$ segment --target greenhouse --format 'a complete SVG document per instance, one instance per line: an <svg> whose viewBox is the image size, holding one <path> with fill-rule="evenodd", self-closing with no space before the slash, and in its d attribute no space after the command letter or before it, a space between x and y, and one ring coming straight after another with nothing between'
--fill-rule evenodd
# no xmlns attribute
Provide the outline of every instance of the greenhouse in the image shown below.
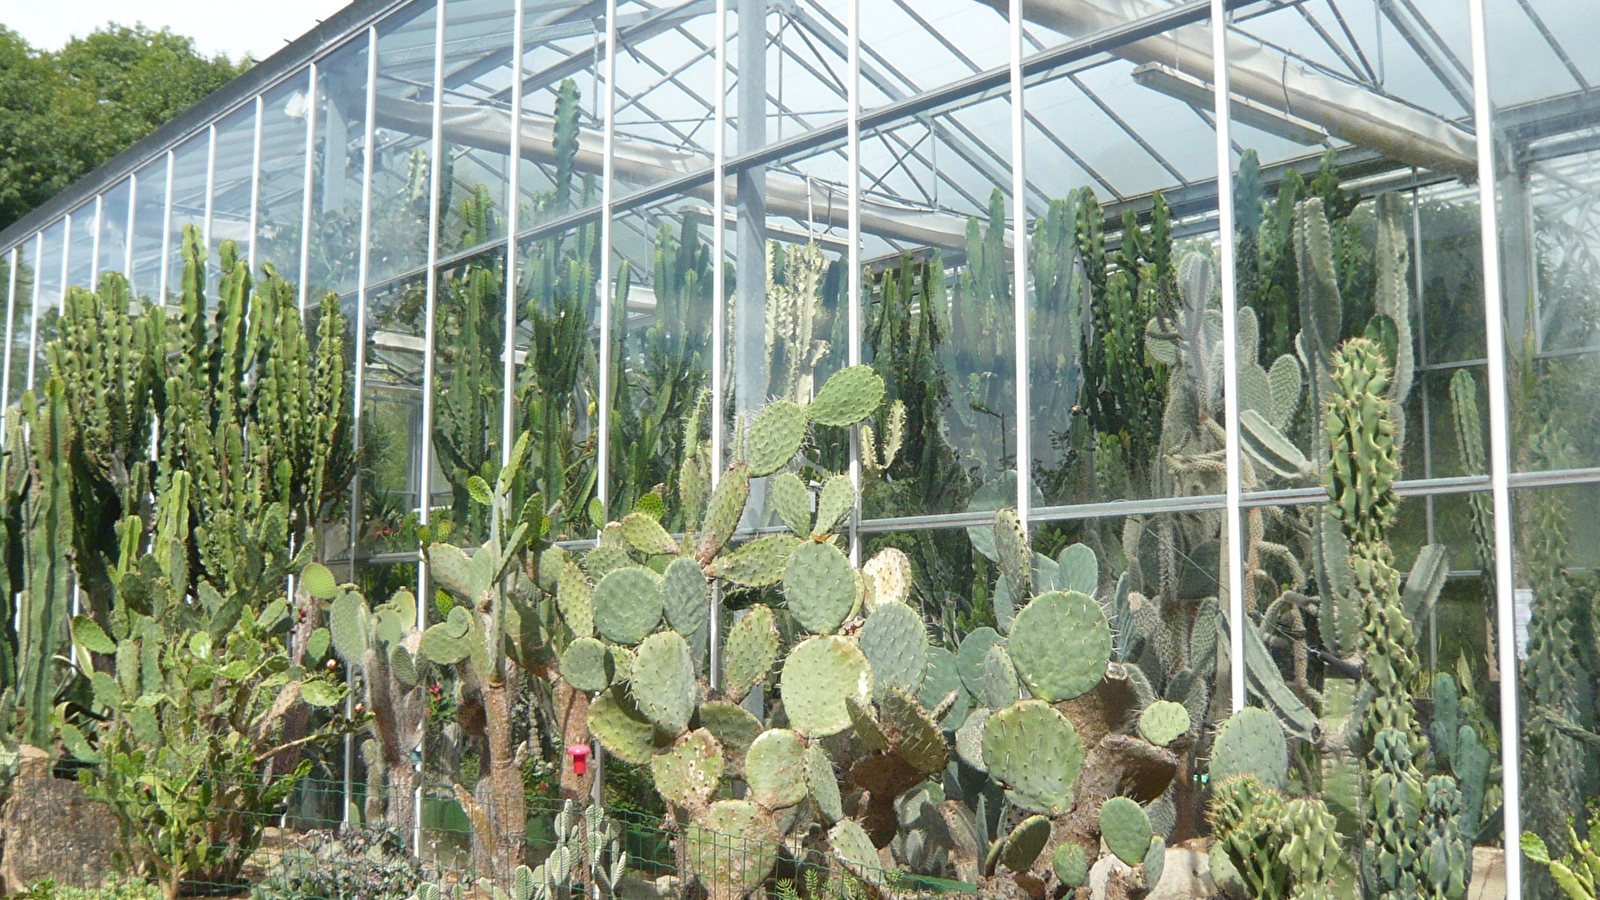
<svg viewBox="0 0 1600 900"><path fill-rule="evenodd" d="M547 886L691 897L892 896L953 891L1000 897L1595 897L1600 865L1587 825L1600 777L1600 33L1582 0L358 0L0 234L0 289L5 291L0 575L10 586L0 673L8 714L0 766L22 786L32 753L112 817L107 856L174 897L203 883L266 896L434 896L474 877L525 900ZM360 860L365 840L402 863L384 887L287 888L295 858ZM187 765L182 786L139 774Z"/></svg>

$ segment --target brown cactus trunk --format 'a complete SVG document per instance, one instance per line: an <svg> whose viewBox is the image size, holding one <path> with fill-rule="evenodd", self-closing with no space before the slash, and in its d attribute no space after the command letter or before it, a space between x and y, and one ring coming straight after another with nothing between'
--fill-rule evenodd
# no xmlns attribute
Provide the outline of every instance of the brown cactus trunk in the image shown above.
<svg viewBox="0 0 1600 900"><path fill-rule="evenodd" d="M560 799L585 802L590 798L593 784L593 769L592 764L584 775L578 775L574 768L572 758L566 754L566 748L578 744L588 744L590 740L587 717L590 702L587 693L574 688L556 675L552 683L561 744L559 748L561 759Z"/></svg>
<svg viewBox="0 0 1600 900"><path fill-rule="evenodd" d="M516 867L525 861L526 802L519 764L512 745L510 687L506 681L481 686L485 714L488 751L488 766L473 795L482 818L474 816L473 862L479 871L492 872L496 881L507 884Z"/></svg>

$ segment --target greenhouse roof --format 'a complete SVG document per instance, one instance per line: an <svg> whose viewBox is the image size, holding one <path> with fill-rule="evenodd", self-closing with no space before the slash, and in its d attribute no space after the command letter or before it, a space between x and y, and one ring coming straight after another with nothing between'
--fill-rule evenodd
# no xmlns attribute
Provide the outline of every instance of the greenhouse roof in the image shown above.
<svg viewBox="0 0 1600 900"><path fill-rule="evenodd" d="M1346 151L1353 160L1377 155L1451 174L1472 175L1471 79L1466 16L1442 0L1306 0L1295 2L1231 2L1236 19L1230 41L1234 149L1255 148L1264 164L1314 161L1325 147ZM1184 197L1215 196L1208 3L1149 0L1026 0L1024 34L1026 160L1027 201L1033 215L1074 187L1088 185L1113 206L1167 191L1181 212ZM860 6L863 216L869 230L896 248L920 244L959 247L966 217L984 213L992 187L1010 184L1008 39L1003 0L855 0ZM841 224L848 51L847 0L768 0L767 124L760 150L738 153L736 51L728 50L729 168L768 164L773 206L811 230ZM713 0L662 3L617 2L615 144L619 178L641 185L640 202L707 182L715 140L715 9ZM385 34L379 61L378 118L385 127L425 134L431 113L435 13L408 14L403 0L358 0L1 233L0 248L10 246L374 25ZM1530 101L1523 118L1534 125L1557 116L1585 124L1598 115L1593 84L1600 79L1600 30L1584 26L1582 4L1522 4L1490 24L1519 38L1499 43L1524 53L1494 86L1501 109ZM445 133L461 154L474 152L473 132L504 135L512 62L510 0L449 0L443 88ZM599 152L601 114L594 100L606 44L603 1L527 0L523 86L529 110L551 107L562 78L578 79L586 100L582 125ZM249 141L216 149L218 179L252 168ZM285 127L265 136L261 159L302 152L301 137ZM525 155L548 123L523 119ZM874 214L903 221L904 226L873 228Z"/></svg>

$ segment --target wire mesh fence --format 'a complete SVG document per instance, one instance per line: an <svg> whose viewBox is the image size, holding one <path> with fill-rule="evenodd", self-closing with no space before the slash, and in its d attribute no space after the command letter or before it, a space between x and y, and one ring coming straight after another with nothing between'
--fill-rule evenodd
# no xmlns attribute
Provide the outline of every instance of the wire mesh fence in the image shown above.
<svg viewBox="0 0 1600 900"><path fill-rule="evenodd" d="M407 900L425 882L437 886L444 897L527 900L515 887L549 883L553 896L611 896L627 898L848 898L878 896L886 888L901 897L973 894L972 886L858 864L846 867L827 850L826 827L805 806L770 816L741 834L616 808L598 809L534 794L507 796L452 785L428 784L406 795L387 795L380 786L355 783L347 795L343 781L302 777L285 800L266 810L231 805L244 794L237 780L205 773L165 772L151 766L132 789L108 797L95 768L55 768L49 785L16 781L10 787L12 812L30 795L37 808L30 820L31 859L20 842L6 841L3 863L23 897L68 900L130 900L177 896L252 897L261 900ZM77 814L56 816L64 790L76 796Z"/></svg>

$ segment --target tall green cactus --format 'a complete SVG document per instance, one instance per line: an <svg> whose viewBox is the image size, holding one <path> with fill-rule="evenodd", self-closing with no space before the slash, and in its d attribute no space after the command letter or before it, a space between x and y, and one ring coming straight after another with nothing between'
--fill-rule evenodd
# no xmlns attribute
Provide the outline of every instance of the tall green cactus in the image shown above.
<svg viewBox="0 0 1600 900"><path fill-rule="evenodd" d="M37 747L48 747L52 733L50 715L55 703L58 675L55 660L66 635L71 589L69 563L75 524L71 503L72 478L69 412L62 380L53 377L46 382L42 396L25 393L22 406L29 428L32 484L23 511L24 573L23 607L18 634L18 703L22 711L21 738Z"/></svg>
<svg viewBox="0 0 1600 900"><path fill-rule="evenodd" d="M1364 808L1373 846L1363 866L1377 894L1384 898L1460 896L1470 875L1458 813L1461 801L1454 777L1437 776L1425 782L1414 761L1426 744L1413 713L1411 687L1418 673L1416 641L1402 604L1399 573L1394 569L1387 535L1395 520L1398 499L1393 488L1401 470L1387 393L1392 372L1381 348L1368 338L1353 338L1336 350L1330 380L1333 392L1324 418L1331 454L1326 481L1332 509L1349 539L1352 582L1363 608L1360 642L1364 680L1369 691L1362 731L1371 743L1368 798Z"/></svg>

